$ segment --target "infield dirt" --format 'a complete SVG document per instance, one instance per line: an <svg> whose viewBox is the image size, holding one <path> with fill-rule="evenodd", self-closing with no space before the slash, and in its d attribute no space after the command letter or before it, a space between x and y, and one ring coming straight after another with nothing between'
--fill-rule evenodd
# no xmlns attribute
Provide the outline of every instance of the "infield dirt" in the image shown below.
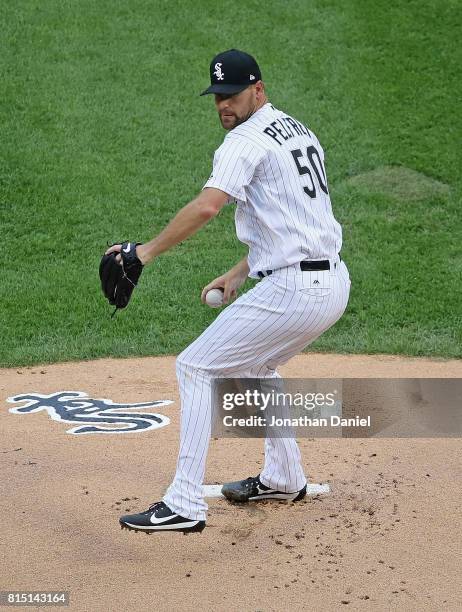
<svg viewBox="0 0 462 612"><path fill-rule="evenodd" d="M330 483L331 493L298 503L264 502L234 506L222 499L210 499L207 527L201 535L161 534L147 536L119 530L118 515L142 509L160 498L174 474L179 434L179 409L174 356L72 363L0 371L2 401L0 454L2 489L1 503L2 590L70 591L71 610L243 610L247 611L312 610L392 610L421 611L461 610L462 604L460 581L461 518L461 439L299 439L305 468L311 482ZM74 425L52 420L45 411L19 415L10 413L6 398L22 392L48 394L64 390L82 391L94 398L107 398L117 402L138 402L167 399L174 403L154 410L172 419L167 427L139 433L78 435L65 433ZM279 369L285 377L462 377L462 362L383 356L303 354ZM262 466L263 440L253 439L213 439L210 446L206 482L213 484L257 474Z"/></svg>

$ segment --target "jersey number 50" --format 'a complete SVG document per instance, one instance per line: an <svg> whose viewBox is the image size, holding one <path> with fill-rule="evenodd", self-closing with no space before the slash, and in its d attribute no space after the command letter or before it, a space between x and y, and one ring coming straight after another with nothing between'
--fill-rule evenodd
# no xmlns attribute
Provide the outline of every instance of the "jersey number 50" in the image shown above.
<svg viewBox="0 0 462 612"><path fill-rule="evenodd" d="M306 148L306 157L311 167L311 171L307 165L303 165L304 157L302 152L300 149L290 150L298 170L300 176L308 175L311 185L302 187L309 198L316 198L316 189L313 177L313 171L316 176L319 186L324 193L328 194L327 182L325 170L318 152L313 145Z"/></svg>

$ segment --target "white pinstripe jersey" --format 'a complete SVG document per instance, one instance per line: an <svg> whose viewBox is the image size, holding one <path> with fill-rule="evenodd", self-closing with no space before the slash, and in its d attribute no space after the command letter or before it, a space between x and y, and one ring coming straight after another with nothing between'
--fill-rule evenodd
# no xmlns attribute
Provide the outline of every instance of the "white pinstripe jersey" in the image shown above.
<svg viewBox="0 0 462 612"><path fill-rule="evenodd" d="M316 136L301 123L267 103L246 121L228 132L222 144L215 152L212 175L204 186L217 188L228 194L231 202L235 201L237 205L235 216L236 230L239 240L248 245L249 276L256 278L259 270L276 269L290 265L302 260L319 260L335 258L340 251L342 243L341 227L333 215L324 166L324 152Z"/></svg>

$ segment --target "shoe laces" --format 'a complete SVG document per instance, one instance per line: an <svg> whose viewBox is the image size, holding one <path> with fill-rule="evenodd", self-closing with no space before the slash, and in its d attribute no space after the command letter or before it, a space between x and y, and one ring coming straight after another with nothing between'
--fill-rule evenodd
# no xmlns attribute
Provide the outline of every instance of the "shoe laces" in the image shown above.
<svg viewBox="0 0 462 612"><path fill-rule="evenodd" d="M149 506L148 510L145 512L154 512L164 506L165 506L165 503L162 501L157 501L159 502L155 502Z"/></svg>

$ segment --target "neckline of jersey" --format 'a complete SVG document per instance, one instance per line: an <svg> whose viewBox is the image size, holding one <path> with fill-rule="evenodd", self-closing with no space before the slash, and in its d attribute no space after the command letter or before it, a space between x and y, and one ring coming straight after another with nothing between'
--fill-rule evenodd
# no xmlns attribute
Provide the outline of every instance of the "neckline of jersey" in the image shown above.
<svg viewBox="0 0 462 612"><path fill-rule="evenodd" d="M270 108L274 110L275 110L275 107L269 101L266 103L260 108L251 115L244 123L240 124L228 132L230 133L242 126L244 126L249 122L250 122L259 115L266 111Z"/></svg>
<svg viewBox="0 0 462 612"><path fill-rule="evenodd" d="M270 108L274 109L273 105L268 101L252 115L248 118L251 119L264 111L268 110Z"/></svg>

